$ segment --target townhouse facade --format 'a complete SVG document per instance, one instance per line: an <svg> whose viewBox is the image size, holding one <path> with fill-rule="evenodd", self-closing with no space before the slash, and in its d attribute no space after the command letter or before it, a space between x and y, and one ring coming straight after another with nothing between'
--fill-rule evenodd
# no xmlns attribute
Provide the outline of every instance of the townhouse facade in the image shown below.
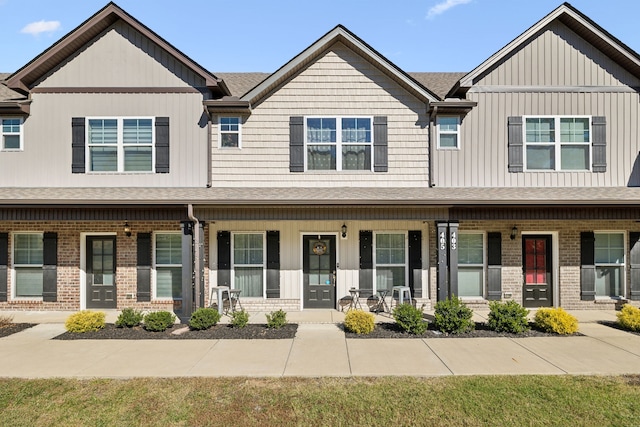
<svg viewBox="0 0 640 427"><path fill-rule="evenodd" d="M639 122L640 56L569 4L565 2L469 73L405 73L348 29L338 25L273 73L211 73L111 2L17 72L0 76L0 117L2 124L0 155L0 310L168 309L186 317L196 308L214 303L212 289L218 285L241 289L242 305L251 310L339 309L350 288L359 288L363 300L393 286L408 286L417 305L430 309L438 301L456 294L474 308L485 308L490 300L514 300L527 307L558 306L573 309L610 309L622 303L640 301L640 207Z"/></svg>

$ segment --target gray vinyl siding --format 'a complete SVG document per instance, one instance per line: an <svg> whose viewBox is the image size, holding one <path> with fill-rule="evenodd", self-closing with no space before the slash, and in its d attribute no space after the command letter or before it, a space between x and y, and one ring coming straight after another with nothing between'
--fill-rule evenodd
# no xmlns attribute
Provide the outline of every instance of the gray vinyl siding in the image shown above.
<svg viewBox="0 0 640 427"><path fill-rule="evenodd" d="M428 186L428 130L425 104L396 84L393 80L342 44L335 44L315 62L290 80L254 108L251 115L244 117L242 129L242 149L218 149L218 118L214 116L212 133L213 147L212 166L214 186L353 186ZM289 167L289 120L291 116L387 116L388 128L388 172L356 171L291 173Z"/></svg>
<svg viewBox="0 0 640 427"><path fill-rule="evenodd" d="M554 23L551 27L493 69L468 91L467 98L479 104L463 120L461 127L460 151L434 150L434 184L443 187L512 187L516 186L535 187L587 187L640 185L639 166L635 166L640 148L640 138L638 93L631 88L640 86L640 81L559 23ZM604 116L606 120L606 149L607 167L604 173L582 172L538 172L508 173L507 118L524 115L575 115Z"/></svg>

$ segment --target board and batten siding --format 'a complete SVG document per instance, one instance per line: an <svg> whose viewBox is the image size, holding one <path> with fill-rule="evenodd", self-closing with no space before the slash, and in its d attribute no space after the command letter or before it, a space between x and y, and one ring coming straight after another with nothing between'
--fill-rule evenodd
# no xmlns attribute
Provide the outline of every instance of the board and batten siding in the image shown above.
<svg viewBox="0 0 640 427"><path fill-rule="evenodd" d="M180 187L206 186L207 181L207 126L198 125L202 115L202 95L190 93L172 94L62 94L37 94L32 95L31 114L24 122L24 151L12 152L0 152L0 185L7 187ZM170 172L161 174L151 173L94 173L72 174L72 117L169 117L170 135Z"/></svg>
<svg viewBox="0 0 640 427"><path fill-rule="evenodd" d="M217 245L216 236L218 231L229 231L233 233L252 232L261 232L276 230L280 231L280 298L287 299L296 299L301 298L302 280L302 235L307 234L334 234L336 238L338 268L336 273L337 295L338 299L349 294L348 289L352 287L359 287L359 230L370 230L374 232L390 232L405 233L409 230L422 230L422 285L424 290L428 289L428 272L429 254L428 238L429 234L428 226L421 221L395 221L347 221L348 231L346 240L340 237L340 231L343 221L218 221L210 223L209 258L210 279L209 283L213 284L217 283Z"/></svg>
<svg viewBox="0 0 640 427"><path fill-rule="evenodd" d="M434 183L440 187L548 187L614 186L640 185L639 171L634 170L640 148L639 106L638 93L630 88L640 86L640 81L560 23L555 23L480 79L467 93L467 98L479 104L461 121L460 150L434 150ZM508 117L524 115L573 115L604 116L606 120L606 173L570 171L508 173Z"/></svg>
<svg viewBox="0 0 640 427"><path fill-rule="evenodd" d="M315 62L294 77L254 108L251 115L243 117L241 149L218 149L218 119L214 116L212 134L212 180L214 186L228 187L295 186L402 186L419 187L428 185L428 133L425 103L420 101L363 58L338 42ZM292 116L386 116L388 121L388 172L378 173L363 171L312 171L293 173L289 171L289 118Z"/></svg>

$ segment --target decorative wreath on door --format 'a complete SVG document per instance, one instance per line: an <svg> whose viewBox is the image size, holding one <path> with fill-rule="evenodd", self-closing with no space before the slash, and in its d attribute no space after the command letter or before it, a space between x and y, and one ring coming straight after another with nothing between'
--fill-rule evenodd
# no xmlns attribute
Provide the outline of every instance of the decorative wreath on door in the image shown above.
<svg viewBox="0 0 640 427"><path fill-rule="evenodd" d="M327 246L324 242L320 241L314 243L313 248L313 253L320 256L325 254L327 250Z"/></svg>

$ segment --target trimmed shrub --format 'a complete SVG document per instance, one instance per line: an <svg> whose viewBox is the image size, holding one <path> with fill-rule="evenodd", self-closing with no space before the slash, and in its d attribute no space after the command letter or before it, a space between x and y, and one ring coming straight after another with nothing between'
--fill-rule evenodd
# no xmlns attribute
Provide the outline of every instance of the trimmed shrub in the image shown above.
<svg viewBox="0 0 640 427"><path fill-rule="evenodd" d="M249 321L249 314L243 308L242 310L236 311L231 314L231 321L230 323L232 327L237 328L245 328Z"/></svg>
<svg viewBox="0 0 640 427"><path fill-rule="evenodd" d="M397 325L404 331L413 334L422 334L427 330L428 324L423 317L423 311L410 304L398 304L393 310L392 314Z"/></svg>
<svg viewBox="0 0 640 427"><path fill-rule="evenodd" d="M534 320L535 327L546 332L551 332L563 335L576 333L578 330L578 323L577 318L558 307L559 308L540 308L536 313Z"/></svg>
<svg viewBox="0 0 640 427"><path fill-rule="evenodd" d="M220 313L216 310L212 308L199 308L195 311L194 311L189 321L189 327L194 330L205 330L210 328L218 323L221 317Z"/></svg>
<svg viewBox="0 0 640 427"><path fill-rule="evenodd" d="M369 313L362 310L351 309L353 310L348 310L345 316L344 324L345 330L358 334L369 334L374 330L375 326L374 319L374 315L371 313Z"/></svg>
<svg viewBox="0 0 640 427"><path fill-rule="evenodd" d="M266 314L267 323L267 327L271 329L279 329L283 327L283 326L287 324L286 313L281 308L280 310L271 312L270 314Z"/></svg>
<svg viewBox="0 0 640 427"><path fill-rule="evenodd" d="M617 315L617 321L620 326L625 329L631 331L636 332L640 332L640 308L638 308L628 304L625 304Z"/></svg>
<svg viewBox="0 0 640 427"><path fill-rule="evenodd" d="M125 327L131 328L140 325L143 319L143 315L141 311L130 308L124 308L115 322L115 325L120 328Z"/></svg>
<svg viewBox="0 0 640 427"><path fill-rule="evenodd" d="M99 312L86 310L82 310L69 316L65 323L66 330L73 333L82 333L92 331L97 331L105 327L105 320L106 314L103 312Z"/></svg>
<svg viewBox="0 0 640 427"><path fill-rule="evenodd" d="M149 331L156 332L160 332L164 331L173 325L175 321L176 317L173 313L166 311L159 311L157 312L152 312L145 315L143 319L144 324L144 328Z"/></svg>
<svg viewBox="0 0 640 427"><path fill-rule="evenodd" d="M527 316L530 312L515 301L511 300L506 302L492 301L489 304L490 312L488 318L488 323L489 328L497 332L506 332L519 334L528 331L530 328Z"/></svg>
<svg viewBox="0 0 640 427"><path fill-rule="evenodd" d="M454 295L446 300L438 301L435 306L434 321L434 326L444 333L458 334L467 332L475 329L475 323L471 320L473 315L472 310L465 305L459 298Z"/></svg>

